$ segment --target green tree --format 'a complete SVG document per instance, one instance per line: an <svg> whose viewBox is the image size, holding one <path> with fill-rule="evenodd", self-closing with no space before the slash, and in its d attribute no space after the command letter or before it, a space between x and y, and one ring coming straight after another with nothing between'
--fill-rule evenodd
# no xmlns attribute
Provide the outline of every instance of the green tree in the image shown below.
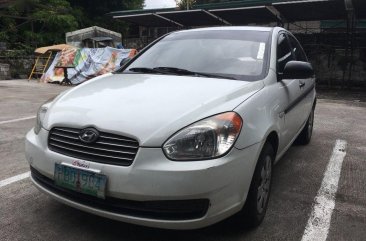
<svg viewBox="0 0 366 241"><path fill-rule="evenodd" d="M68 0L72 7L75 8L79 8L83 10L90 18L91 19L102 16L109 12L114 11L125 10L138 9L142 9L144 5L144 0L103 0L105 1L97 0Z"/></svg>
<svg viewBox="0 0 366 241"><path fill-rule="evenodd" d="M99 26L114 31L125 34L128 30L129 24L123 21L118 19L114 19L106 15L108 12L127 10L142 9L144 5L144 0L107 0L103 1L97 0L68 0L73 9L73 15L76 16L78 23L80 28L84 28L92 26Z"/></svg>
<svg viewBox="0 0 366 241"><path fill-rule="evenodd" d="M214 3L229 2L234 0L175 0L175 1L177 5L180 9L187 9L187 4L188 2L188 6L191 10L191 8L196 5L207 4Z"/></svg>
<svg viewBox="0 0 366 241"><path fill-rule="evenodd" d="M175 0L175 1L177 5L180 9L188 9L186 8L191 9L194 5L195 3L196 5L196 0Z"/></svg>
<svg viewBox="0 0 366 241"><path fill-rule="evenodd" d="M1 28L0 35L1 40L8 42L11 48L28 48L32 49L35 47L63 42L64 42L64 33L78 28L78 23L75 17L70 13L72 9L68 1L64 0L17 0L14 4L5 9L0 12L0 24Z"/></svg>
<svg viewBox="0 0 366 241"><path fill-rule="evenodd" d="M113 11L136 9L141 9L144 5L144 0L106 0L102 1L98 0L15 0L13 4L4 9L0 10L0 41L8 43L8 47L12 49L26 49L30 51L36 47L43 46L65 42L65 33L80 28L89 27L95 25L103 27L119 32L124 32L128 26L124 22L107 17L106 13Z"/></svg>

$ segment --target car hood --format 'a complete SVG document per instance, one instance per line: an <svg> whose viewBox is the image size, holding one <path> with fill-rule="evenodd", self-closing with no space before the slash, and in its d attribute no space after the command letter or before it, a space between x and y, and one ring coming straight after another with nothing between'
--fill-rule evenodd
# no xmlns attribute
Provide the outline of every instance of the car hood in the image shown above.
<svg viewBox="0 0 366 241"><path fill-rule="evenodd" d="M263 81L249 82L235 80L182 76L138 74L111 74L100 78L91 80L66 92L52 103L45 117L43 125L48 131L54 126L79 128L94 127L101 131L113 133L138 139L140 146L153 147L161 146L169 137L182 128L206 117L219 113L233 110L237 106L263 87Z"/></svg>

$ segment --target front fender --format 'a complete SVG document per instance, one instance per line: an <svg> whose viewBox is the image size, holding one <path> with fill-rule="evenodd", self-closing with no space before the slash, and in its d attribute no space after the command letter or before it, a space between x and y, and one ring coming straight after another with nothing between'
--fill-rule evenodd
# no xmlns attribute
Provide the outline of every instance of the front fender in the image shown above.
<svg viewBox="0 0 366 241"><path fill-rule="evenodd" d="M239 149L243 149L257 143L264 142L270 133L274 131L277 133L280 133L281 128L284 124L284 118L280 117L281 108L281 104L278 99L275 98L275 95L271 95L270 90L267 86L252 96L234 110L239 114L240 114L243 120L243 125L241 134L236 142L235 147ZM281 140L280 134L278 134L279 143Z"/></svg>

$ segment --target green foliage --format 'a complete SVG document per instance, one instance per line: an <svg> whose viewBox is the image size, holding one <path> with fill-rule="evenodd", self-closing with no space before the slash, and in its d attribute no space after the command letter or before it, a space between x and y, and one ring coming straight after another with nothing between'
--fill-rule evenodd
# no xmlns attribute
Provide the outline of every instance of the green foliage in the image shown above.
<svg viewBox="0 0 366 241"><path fill-rule="evenodd" d="M80 28L84 28L96 25L105 28L118 32L122 32L123 33L127 31L128 25L123 21L106 16L106 14L113 11L128 10L138 9L142 9L144 5L144 0L103 0L105 1L97 0L69 0L70 4L73 9L73 15L77 16L77 20Z"/></svg>
<svg viewBox="0 0 366 241"><path fill-rule="evenodd" d="M14 4L4 9L0 10L0 42L7 42L8 48L13 49L20 48L27 51L34 48L44 46L61 43L65 43L65 33L79 29L96 25L120 32L125 31L128 26L105 15L107 13L113 11L132 9L142 9L145 0L107 0L103 1L97 0L15 0Z"/></svg>
<svg viewBox="0 0 366 241"><path fill-rule="evenodd" d="M74 16L69 13L71 10L71 6L67 0L17 0L13 5L1 11L1 14L6 16L0 18L0 25L1 29L0 40L8 42L9 47L14 49L18 47L28 46L32 46L32 49L36 47L62 42L64 41L64 32L78 28L78 24Z"/></svg>
<svg viewBox="0 0 366 241"><path fill-rule="evenodd" d="M220 3L225 2L236 1L234 0L175 0L175 1L177 5L180 9L187 9L187 4L188 2L188 7L191 8L196 5L207 4L216 3Z"/></svg>
<svg viewBox="0 0 366 241"><path fill-rule="evenodd" d="M101 17L107 13L113 11L125 10L134 9L141 9L143 8L144 0L101 0L69 0L70 3L73 8L77 7L83 9L87 16L91 18L91 19L97 17Z"/></svg>
<svg viewBox="0 0 366 241"><path fill-rule="evenodd" d="M180 9L187 9L187 6L190 10L193 6L194 5L195 5L197 1L195 0L175 0L175 1L177 5Z"/></svg>
<svg viewBox="0 0 366 241"><path fill-rule="evenodd" d="M10 51L0 51L2 57L10 58L14 58L26 56L27 55L26 51L22 50L12 50Z"/></svg>

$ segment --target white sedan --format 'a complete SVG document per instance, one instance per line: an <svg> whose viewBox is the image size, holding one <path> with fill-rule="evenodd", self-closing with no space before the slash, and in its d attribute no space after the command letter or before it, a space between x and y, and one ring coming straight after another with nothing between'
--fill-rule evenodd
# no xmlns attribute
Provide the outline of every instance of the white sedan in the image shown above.
<svg viewBox="0 0 366 241"><path fill-rule="evenodd" d="M270 195L273 164L279 160L294 141L304 144L310 143L316 100L314 72L300 44L291 33L282 28L250 27L216 27L173 32L152 43L115 73L98 77L65 92L42 105L38 112L36 126L26 135L26 157L30 165L32 181L37 188L60 202L91 213L113 219L136 224L171 229L194 229L210 225L235 214L242 216L242 220L252 226L260 225L265 215Z"/></svg>

